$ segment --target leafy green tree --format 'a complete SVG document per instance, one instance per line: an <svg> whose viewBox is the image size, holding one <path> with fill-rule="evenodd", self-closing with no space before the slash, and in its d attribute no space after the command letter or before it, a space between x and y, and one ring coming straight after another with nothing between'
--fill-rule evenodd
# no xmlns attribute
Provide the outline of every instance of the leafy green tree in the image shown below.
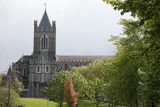
<svg viewBox="0 0 160 107"><path fill-rule="evenodd" d="M8 75L1 75L0 78L1 78L0 81L0 93L1 91L0 96L0 106L4 107L8 107L15 106L19 97L19 95L22 90L23 85L22 84L16 77L16 76L10 74L12 71L11 66L8 71L9 72Z"/></svg>
<svg viewBox="0 0 160 107"><path fill-rule="evenodd" d="M146 49L142 50L142 54L145 59L145 64L147 65L145 71L147 77L146 80L146 85L147 95L146 97L149 103L148 107L149 106L150 106L154 107L159 105L160 101L160 89L159 85L160 81L160 57L160 51L159 53L160 47L160 26L160 16L159 12L160 2L159 0L122 0L103 0L106 2L111 4L114 8L114 9L118 10L123 14L130 12L132 16L136 18L136 20L129 23L129 25L133 25L141 29L141 42L145 44L145 48ZM133 31L135 30L134 28Z"/></svg>
<svg viewBox="0 0 160 107"><path fill-rule="evenodd" d="M92 87L94 90L94 98L95 96L94 100L96 101L96 107L98 107L100 102L104 102L105 96L105 91L106 85L103 81L102 79L96 78L91 82L93 83L93 87Z"/></svg>
<svg viewBox="0 0 160 107"><path fill-rule="evenodd" d="M78 101L81 100L85 100L94 98L93 97L93 90L92 92L91 87L87 79L85 79L85 77L78 72L73 71L75 72L70 71L70 75L72 76L74 86L76 93L77 91L79 95L78 97ZM80 67L79 69L81 69Z"/></svg>
<svg viewBox="0 0 160 107"><path fill-rule="evenodd" d="M105 68L103 60L101 61L99 61L88 64L90 65L79 67L73 67L75 68L71 69L71 72L78 72L82 75L88 80L94 80L94 78L104 78L104 74L105 74L104 70Z"/></svg>
<svg viewBox="0 0 160 107"><path fill-rule="evenodd" d="M92 87L91 88L87 80L81 75L77 72L67 71L62 71L55 73L53 76L53 80L48 82L47 86L45 87L43 91L46 96L52 101L59 102L60 107L62 107L62 106L64 99L64 87L66 83L66 79L69 74L72 76L73 82L73 83L75 90L78 94L78 99L77 103L81 100L87 99L91 99L93 98L93 94Z"/></svg>
<svg viewBox="0 0 160 107"><path fill-rule="evenodd" d="M8 93L9 95L8 91L8 87L6 86L2 86L4 87L0 86L0 107L8 107L6 106L11 107L15 107L18 101L19 96L14 89L11 89L10 91L10 95L9 106L8 103Z"/></svg>
<svg viewBox="0 0 160 107"><path fill-rule="evenodd" d="M22 83L18 78L17 75L14 74L11 67L9 67L7 74L8 75L2 75L1 78L1 86L5 86L9 84L10 84L12 89L14 89L19 95L21 92L24 88L23 84Z"/></svg>
<svg viewBox="0 0 160 107"><path fill-rule="evenodd" d="M101 60L103 61L94 62L90 64L87 66L80 67L76 67L70 70L72 71L69 72L73 73L72 78L73 76L73 82L74 80L74 75L78 75L75 77L78 79L75 79L80 81L78 82L82 84L78 85L81 86L82 89L78 91L84 91L79 93L82 93L79 95L83 95L83 94L86 96L82 96L85 98L80 98L84 100L85 99L96 101L97 107L99 104L99 103L105 100L105 94L106 94L104 90L105 90L106 86L106 85L103 80L105 76L104 76L106 72L106 68L104 67L106 67L104 62L106 61L106 62L110 60ZM74 83L75 85L75 91L76 89L76 85L79 83ZM83 79L84 78L86 79ZM86 84L88 85L85 85Z"/></svg>
<svg viewBox="0 0 160 107"><path fill-rule="evenodd" d="M135 107L138 106L138 103L140 99L139 95L141 94L142 86L142 79L140 74L140 70L141 72L143 71L139 69L145 68L145 59L143 55L142 54L143 50L145 50L145 45L141 36L143 32L141 32L142 30L141 28L136 26L136 24L130 24L134 21L132 20L128 20L130 21L125 20L121 20L121 24L125 27L124 28L123 36L112 36L112 39L111 39L117 47L117 53L113 61L112 60L110 64L107 63L106 70L108 72L106 76L107 76L108 81L107 86L108 84L107 91L107 92L109 99L115 102L121 103L121 105L125 105L124 104L131 107ZM109 64L109 68L108 66Z"/></svg>
<svg viewBox="0 0 160 107"><path fill-rule="evenodd" d="M60 103L59 104L59 107L62 107L63 106L64 96L64 87L66 82L67 74L68 76L67 72L63 71L59 72L58 72L53 75L53 80L48 82L47 86L45 87L43 91L45 95L49 98L49 100L56 102Z"/></svg>

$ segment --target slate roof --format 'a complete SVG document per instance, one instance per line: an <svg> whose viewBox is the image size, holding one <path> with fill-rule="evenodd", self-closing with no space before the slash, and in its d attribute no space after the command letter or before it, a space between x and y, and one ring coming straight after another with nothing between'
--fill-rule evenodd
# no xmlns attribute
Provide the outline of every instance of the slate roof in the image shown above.
<svg viewBox="0 0 160 107"><path fill-rule="evenodd" d="M57 55L57 61L60 62L66 62L67 61L68 62L73 61L77 62L75 61L79 62L77 61L84 61L91 62L104 59L110 59L114 57L112 56L81 56L73 55L71 56L67 55L69 56L64 55L66 56L61 55Z"/></svg>
<svg viewBox="0 0 160 107"><path fill-rule="evenodd" d="M51 27L51 24L47 14L46 9L45 11L42 18L40 23L39 26L40 27L45 27L43 28L50 27Z"/></svg>
<svg viewBox="0 0 160 107"><path fill-rule="evenodd" d="M83 56L71 55L73 56L69 55L57 55L56 58L57 58L57 62L92 62L104 59L111 59L114 57L112 56ZM29 64L29 62L32 57L32 54L31 56L29 55L24 55L15 63L18 64Z"/></svg>
<svg viewBox="0 0 160 107"><path fill-rule="evenodd" d="M30 60L32 56L28 55L24 55L15 63L18 64L29 64L29 60Z"/></svg>

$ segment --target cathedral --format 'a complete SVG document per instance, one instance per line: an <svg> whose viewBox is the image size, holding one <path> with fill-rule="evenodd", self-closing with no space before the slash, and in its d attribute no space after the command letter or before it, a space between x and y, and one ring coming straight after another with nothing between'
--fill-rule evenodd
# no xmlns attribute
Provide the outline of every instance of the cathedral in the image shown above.
<svg viewBox="0 0 160 107"><path fill-rule="evenodd" d="M33 53L30 55L24 55L16 62L12 64L12 68L15 74L16 74L21 78L22 82L24 85L24 89L21 95L23 97L32 97L38 98L46 97L42 94L41 89L45 86L46 82L52 80L52 75L56 72L64 70L69 70L73 67L85 66L92 62L107 58L112 58L112 56L80 56L72 55L74 56L68 55L56 55L56 24L53 20L51 24L46 11L45 9L45 11L42 18L40 22L34 21L34 34Z"/></svg>

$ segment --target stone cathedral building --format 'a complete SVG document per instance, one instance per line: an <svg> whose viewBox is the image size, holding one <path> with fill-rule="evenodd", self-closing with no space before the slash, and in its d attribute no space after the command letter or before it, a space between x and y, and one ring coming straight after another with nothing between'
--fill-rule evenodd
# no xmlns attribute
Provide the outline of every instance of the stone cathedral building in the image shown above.
<svg viewBox="0 0 160 107"><path fill-rule="evenodd" d="M42 89L47 81L52 80L52 75L56 72L63 70L69 70L73 67L78 66L83 66L95 61L106 58L110 58L113 56L66 56L56 55L56 24L53 20L51 24L46 11L46 9L41 20L39 24L38 23L37 21L34 21L34 42L33 51L32 55L23 55L17 62L13 63L12 67L14 72L15 73L20 77L25 87L25 90L23 91L21 96L24 97L44 97L40 90Z"/></svg>

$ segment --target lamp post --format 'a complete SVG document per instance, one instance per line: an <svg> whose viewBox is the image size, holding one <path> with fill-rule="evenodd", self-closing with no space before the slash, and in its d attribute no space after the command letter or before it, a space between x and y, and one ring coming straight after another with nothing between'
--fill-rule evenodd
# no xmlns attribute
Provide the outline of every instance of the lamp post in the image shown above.
<svg viewBox="0 0 160 107"><path fill-rule="evenodd" d="M37 99L38 97L39 91L38 90L39 84L37 84Z"/></svg>

